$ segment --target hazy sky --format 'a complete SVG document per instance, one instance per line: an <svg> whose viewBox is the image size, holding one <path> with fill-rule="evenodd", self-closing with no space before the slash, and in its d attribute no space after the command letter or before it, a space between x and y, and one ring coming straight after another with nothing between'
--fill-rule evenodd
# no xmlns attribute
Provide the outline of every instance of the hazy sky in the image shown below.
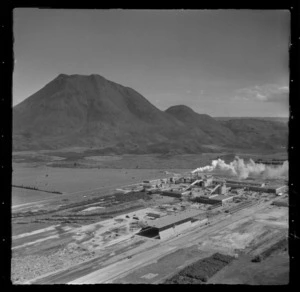
<svg viewBox="0 0 300 292"><path fill-rule="evenodd" d="M189 106L199 113L206 113L213 116L272 116L281 117L288 116L288 88L289 80L288 53L290 33L290 16L288 11L210 10L96 10L14 9L14 47L15 65L13 77L13 106L37 91L61 73L70 74L98 74L112 81L134 88L158 108L164 110L173 105L182 104Z"/></svg>

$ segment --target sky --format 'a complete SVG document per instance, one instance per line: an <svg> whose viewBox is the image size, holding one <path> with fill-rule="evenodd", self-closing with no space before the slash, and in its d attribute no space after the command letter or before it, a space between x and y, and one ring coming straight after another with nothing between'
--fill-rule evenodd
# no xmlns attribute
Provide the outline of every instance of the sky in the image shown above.
<svg viewBox="0 0 300 292"><path fill-rule="evenodd" d="M288 10L136 10L73 10L18 8L14 10L14 57L15 61L13 75L13 105L16 105L40 89L60 74L98 74L109 80L135 89L159 109L164 110L173 105L187 105L197 112L216 116L275 117L289 117L289 63L290 15Z"/></svg>

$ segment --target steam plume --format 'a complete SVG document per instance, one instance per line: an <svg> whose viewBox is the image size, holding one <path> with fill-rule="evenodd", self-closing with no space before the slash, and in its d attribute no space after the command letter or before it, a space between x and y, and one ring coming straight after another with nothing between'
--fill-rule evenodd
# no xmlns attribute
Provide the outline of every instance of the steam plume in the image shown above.
<svg viewBox="0 0 300 292"><path fill-rule="evenodd" d="M192 173L201 172L214 172L220 174L235 176L244 179L250 176L253 177L261 177L265 179L268 178L280 178L288 176L288 161L284 161L283 165L277 166L272 166L259 163L255 163L251 158L248 163L245 163L244 160L239 158L240 157L236 157L233 161L228 164L222 159L213 160L211 164L203 167L198 168L192 171Z"/></svg>

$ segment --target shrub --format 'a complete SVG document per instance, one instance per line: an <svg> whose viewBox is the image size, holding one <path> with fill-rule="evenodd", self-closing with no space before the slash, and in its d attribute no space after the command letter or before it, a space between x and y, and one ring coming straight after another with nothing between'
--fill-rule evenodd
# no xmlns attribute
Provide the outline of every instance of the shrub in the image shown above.
<svg viewBox="0 0 300 292"><path fill-rule="evenodd" d="M208 277L206 274L204 277L203 276L201 280L200 278L201 281L206 282L207 282L209 278Z"/></svg>
<svg viewBox="0 0 300 292"><path fill-rule="evenodd" d="M252 260L252 262L261 262L262 260L262 259L261 255L259 255L255 256Z"/></svg>

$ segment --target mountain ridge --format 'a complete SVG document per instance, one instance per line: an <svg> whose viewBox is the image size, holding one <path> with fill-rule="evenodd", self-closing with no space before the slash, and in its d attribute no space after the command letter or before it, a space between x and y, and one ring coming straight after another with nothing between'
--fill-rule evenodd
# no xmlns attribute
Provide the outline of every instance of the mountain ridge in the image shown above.
<svg viewBox="0 0 300 292"><path fill-rule="evenodd" d="M109 150L113 153L135 153L139 154L176 152L181 153L201 153L205 148L205 144L233 147L245 147L253 141L253 137L258 135L248 130L252 121L244 122L245 136L243 130L238 128L236 123L225 121L219 121L206 114L198 114L186 105L171 106L165 112L157 108L143 96L135 90L109 80L97 74L86 75L72 74L73 75L60 74L39 90L13 108L13 150L22 150L57 149L72 146L97 147ZM265 138L263 143L255 143L251 146L259 145L264 148L274 148L274 143L281 144L286 143L287 129L274 126L271 121L255 121L255 130L259 132L260 126L266 132L268 127L272 130L273 137L268 136L269 141ZM275 134L277 129L283 137ZM265 133L258 133L259 137L263 137ZM252 135L248 139L247 135Z"/></svg>

